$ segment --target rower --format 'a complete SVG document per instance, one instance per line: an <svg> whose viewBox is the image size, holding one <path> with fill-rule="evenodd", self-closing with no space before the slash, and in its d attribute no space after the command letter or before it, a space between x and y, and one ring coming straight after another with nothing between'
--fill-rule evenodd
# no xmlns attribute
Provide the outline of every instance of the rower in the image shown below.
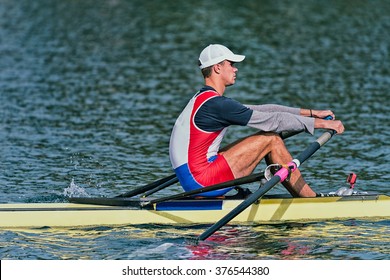
<svg viewBox="0 0 390 280"><path fill-rule="evenodd" d="M225 46L216 44L208 45L199 55L199 64L204 80L204 85L191 99L178 118L173 128L170 140L170 160L181 185L185 191L189 191L221 183L250 175L264 157L268 164L287 164L293 159L279 134L286 131L303 131L313 134L315 128L330 129L340 133L344 132L344 127L341 121L335 119L334 112L327 110L302 109L278 105L244 105L237 101L224 96L226 88L235 84L238 70L235 63L242 62L246 56L235 54ZM288 181L282 183L293 196L308 197L313 197L317 195L304 180L299 170L292 174ZM220 146L228 127L234 125L247 126L257 129L256 133L238 140L222 148ZM232 189L227 188L222 190L202 193L202 196L222 196ZM333 120L323 120L330 115Z"/></svg>

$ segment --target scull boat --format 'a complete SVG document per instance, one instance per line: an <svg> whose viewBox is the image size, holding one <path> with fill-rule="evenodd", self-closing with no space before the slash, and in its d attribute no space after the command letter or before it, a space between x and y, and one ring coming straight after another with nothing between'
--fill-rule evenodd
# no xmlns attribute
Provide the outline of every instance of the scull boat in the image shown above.
<svg viewBox="0 0 390 280"><path fill-rule="evenodd" d="M243 201L242 199L185 199L162 202L143 208L139 205L142 199L122 198L74 198L75 203L39 203L17 204L0 204L0 228L70 227L109 226L148 224L211 224L223 217ZM365 194L338 197L294 198L277 195L265 196L257 203L253 204L233 219L230 223L267 223L297 221L308 221L350 219L390 219L390 196L381 194Z"/></svg>

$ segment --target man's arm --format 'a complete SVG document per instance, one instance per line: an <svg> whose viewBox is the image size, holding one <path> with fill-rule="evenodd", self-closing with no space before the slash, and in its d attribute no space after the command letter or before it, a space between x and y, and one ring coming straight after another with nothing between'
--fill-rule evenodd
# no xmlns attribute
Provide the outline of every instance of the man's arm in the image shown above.
<svg viewBox="0 0 390 280"><path fill-rule="evenodd" d="M266 132L274 132L279 133L283 131L304 131L314 135L314 130L315 118L309 118L294 114L290 113L282 112L261 112L254 109L252 115L246 126L252 127Z"/></svg>
<svg viewBox="0 0 390 280"><path fill-rule="evenodd" d="M280 105L274 104L265 104L261 105L243 105L255 111L264 112L283 112L292 114L296 115L300 115L301 114L300 110L302 109L297 108Z"/></svg>

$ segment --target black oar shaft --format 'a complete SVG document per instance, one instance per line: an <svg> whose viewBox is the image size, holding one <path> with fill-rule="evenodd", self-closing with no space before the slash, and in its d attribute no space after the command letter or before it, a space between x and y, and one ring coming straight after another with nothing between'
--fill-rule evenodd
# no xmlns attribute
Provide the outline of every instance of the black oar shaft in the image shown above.
<svg viewBox="0 0 390 280"><path fill-rule="evenodd" d="M310 144L308 148L299 154L296 158L297 162L298 160L299 162L298 166L302 163L307 159L313 155L316 151L328 141L332 138L331 137L335 134L335 131L331 130L324 132L315 142L314 142Z"/></svg>
<svg viewBox="0 0 390 280"><path fill-rule="evenodd" d="M225 216L223 218L213 225L198 237L198 240L205 240L214 233L229 222L243 211L262 197L266 193L278 183L283 182L286 178L289 171L288 171L286 167L283 167L261 188L252 194L245 200ZM312 155L324 144L333 136L334 132L327 131L314 142L306 149L295 159L293 161L293 165L295 165L292 171L299 167L300 164L302 163Z"/></svg>
<svg viewBox="0 0 390 280"><path fill-rule="evenodd" d="M198 237L198 240L204 240L206 239L218 230L223 226L233 219L248 207L254 203L274 186L280 181L280 177L278 176L273 176L265 185L252 194L232 211L230 212L219 221L212 226Z"/></svg>
<svg viewBox="0 0 390 280"><path fill-rule="evenodd" d="M179 181L177 177L175 176L174 178L170 179L171 180L165 182L154 188L145 192L142 196L143 197L147 197L154 193L163 189L178 182Z"/></svg>
<svg viewBox="0 0 390 280"><path fill-rule="evenodd" d="M265 176L261 173L257 173L255 174L251 174L251 175L240 178L230 181L202 188L197 189L192 191L185 192L170 196L166 197L159 198L143 203L142 202L142 206L146 206L144 205L159 203L165 201L179 199L190 196L207 192L221 189L246 184L258 181L260 181Z"/></svg>
<svg viewBox="0 0 390 280"><path fill-rule="evenodd" d="M156 181L127 192L116 196L114 197L131 197L144 193L144 197L148 196L158 191L176 183L179 182L178 177L177 179L176 174L172 174L172 175L166 177L158 180ZM303 131L291 131L287 132L284 132L280 133L280 135L282 139L286 139L302 132Z"/></svg>
<svg viewBox="0 0 390 280"><path fill-rule="evenodd" d="M169 181L172 185L173 184L179 181L178 180L175 173L171 175L141 187L135 189L120 195L116 196L117 197L132 197L150 190L155 188Z"/></svg>

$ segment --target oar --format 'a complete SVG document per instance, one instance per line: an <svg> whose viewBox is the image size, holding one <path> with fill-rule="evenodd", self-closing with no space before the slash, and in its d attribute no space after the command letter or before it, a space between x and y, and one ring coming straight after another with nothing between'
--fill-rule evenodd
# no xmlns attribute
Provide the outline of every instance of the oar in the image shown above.
<svg viewBox="0 0 390 280"><path fill-rule="evenodd" d="M117 197L131 197L151 190L164 184L165 187L174 184L178 182L178 177L177 179L176 174L173 174L161 179L160 179L156 181L140 187L120 195L116 196Z"/></svg>
<svg viewBox="0 0 390 280"><path fill-rule="evenodd" d="M259 181L264 177L263 173L255 173L257 174L253 174L243 177L214 185L201 188L191 191L181 193L166 197L159 198L143 202L141 202L141 206L145 206L166 201L184 198L186 197L211 191L218 190L230 187L237 186L254 182Z"/></svg>
<svg viewBox="0 0 390 280"><path fill-rule="evenodd" d="M283 167L278 171L275 174L265 185L252 194L245 200L220 220L200 235L196 240L205 240L222 227L242 212L251 205L257 201L266 193L276 185L277 183L282 182L287 179L290 173L295 171L300 165L312 155L322 146L334 135L335 131L327 131L314 142L295 159L288 164L287 167Z"/></svg>
<svg viewBox="0 0 390 280"><path fill-rule="evenodd" d="M174 175L175 177L166 182L165 182L154 188L150 190L145 192L142 196L143 197L147 197L154 193L155 193L161 190L178 182L179 181L175 173Z"/></svg>
<svg viewBox="0 0 390 280"><path fill-rule="evenodd" d="M156 181L127 192L116 196L114 197L132 197L145 192L144 197L148 196L156 192L176 183L179 181L175 173L164 178L160 179ZM280 135L282 139L286 139L302 132L303 131L290 131L288 132L281 132ZM231 185L229 186L233 186L235 185Z"/></svg>

